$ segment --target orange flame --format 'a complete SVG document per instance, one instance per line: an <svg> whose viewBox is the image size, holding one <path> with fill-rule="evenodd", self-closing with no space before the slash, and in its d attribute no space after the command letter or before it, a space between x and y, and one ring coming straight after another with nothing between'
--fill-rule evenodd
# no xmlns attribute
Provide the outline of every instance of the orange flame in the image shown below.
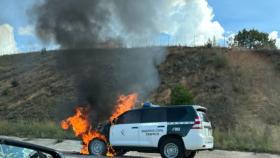
<svg viewBox="0 0 280 158"><path fill-rule="evenodd" d="M60 126L65 130L69 129L71 127L76 137L77 137L81 138L83 145L83 146L80 152L82 154L89 154L88 147L90 141L95 138L98 138L106 142L107 142L107 138L102 134L97 131L93 130L88 116L89 108L85 107L80 107L80 106L75 109L75 115L71 116L66 119L61 121ZM114 121L112 120L118 117L125 112L133 108L137 100L138 95L135 93L125 96L123 95L118 98L118 101L114 111L109 119L110 122ZM114 151L109 145L108 148L107 156L114 156Z"/></svg>
<svg viewBox="0 0 280 158"><path fill-rule="evenodd" d="M75 114L65 120L61 121L61 127L66 130L72 127L72 129L75 135L76 136L81 138L83 143L83 146L80 152L82 154L89 154L88 147L89 142L93 139L96 138L98 138L106 142L107 142L107 140L105 136L96 131L90 129L92 129L90 122L88 118L88 110L90 110L86 107L77 107L75 110Z"/></svg>
<svg viewBox="0 0 280 158"><path fill-rule="evenodd" d="M90 125L88 120L88 116L87 111L88 113L88 108L84 107L77 107L75 110L75 115L68 118L67 119L62 121L61 123L61 127L66 130L70 128L71 125L74 132L75 136L80 136L85 133L86 133L89 128Z"/></svg>
<svg viewBox="0 0 280 158"><path fill-rule="evenodd" d="M115 107L114 111L109 119L110 122L112 123L113 120L119 117L119 116L127 111L131 110L134 106L137 100L138 96L136 93L132 93L134 94L131 94L127 96L121 95L118 100L118 104Z"/></svg>

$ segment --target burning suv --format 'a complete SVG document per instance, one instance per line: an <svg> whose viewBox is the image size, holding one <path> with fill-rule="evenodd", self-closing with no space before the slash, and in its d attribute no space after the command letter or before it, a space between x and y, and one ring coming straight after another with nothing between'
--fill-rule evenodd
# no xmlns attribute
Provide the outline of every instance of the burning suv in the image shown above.
<svg viewBox="0 0 280 158"><path fill-rule="evenodd" d="M107 124L101 131L108 139L107 143L100 139L96 138L90 141L88 148L90 154L95 155L106 155L109 145L119 157L129 151L152 152L160 152L161 156L165 158L193 158L198 150L209 150L213 149L213 140L211 123L206 116L206 108L197 105L191 106L180 106L164 107L154 106L143 106L143 108L128 111L119 116L118 119L114 119L112 124Z"/></svg>

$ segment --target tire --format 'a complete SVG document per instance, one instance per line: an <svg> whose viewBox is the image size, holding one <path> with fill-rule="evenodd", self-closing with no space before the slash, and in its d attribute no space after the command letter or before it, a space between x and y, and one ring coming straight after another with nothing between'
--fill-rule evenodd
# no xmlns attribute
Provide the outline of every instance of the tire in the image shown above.
<svg viewBox="0 0 280 158"><path fill-rule="evenodd" d="M184 158L194 158L196 154L196 151L186 151L185 154Z"/></svg>
<svg viewBox="0 0 280 158"><path fill-rule="evenodd" d="M92 140L91 140L88 146L88 150L90 155L99 156L105 156L107 152L107 146L105 142L99 139L94 139Z"/></svg>
<svg viewBox="0 0 280 158"><path fill-rule="evenodd" d="M180 139L172 138L168 138L166 139L161 143L160 148L160 153L162 158L184 158L185 152L184 145Z"/></svg>

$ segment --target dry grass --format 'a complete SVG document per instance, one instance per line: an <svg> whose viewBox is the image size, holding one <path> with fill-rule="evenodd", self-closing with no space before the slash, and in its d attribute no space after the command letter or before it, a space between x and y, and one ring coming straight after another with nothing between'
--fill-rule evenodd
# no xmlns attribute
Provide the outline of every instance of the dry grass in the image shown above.
<svg viewBox="0 0 280 158"><path fill-rule="evenodd" d="M8 121L0 121L0 135L13 136L21 137L26 138L51 138L59 140L66 139L73 139L74 137L71 131L65 131L60 128L58 123L45 121L46 122L26 121L12 121L14 122Z"/></svg>
<svg viewBox="0 0 280 158"><path fill-rule="evenodd" d="M242 99L242 112L245 117L252 116L254 120L260 120L269 125L279 125L280 119L279 115L280 111L280 83L280 76L279 74L271 62L269 61L262 55L250 52L233 52L228 55L231 66L237 68L240 73L240 85L236 85L239 87L242 87L243 91L246 93L247 97Z"/></svg>
<svg viewBox="0 0 280 158"><path fill-rule="evenodd" d="M276 153L280 153L280 138L279 131L280 133L280 128L276 126L272 126L264 125L266 124L259 122L260 123L253 122L255 123L246 122L249 124L245 125L237 125L235 128L225 131L219 129L215 129L214 135L215 139L215 144L216 148L228 150L239 150L243 151L262 152Z"/></svg>
<svg viewBox="0 0 280 158"><path fill-rule="evenodd" d="M237 89L241 89L245 97L238 97L239 103L235 107L241 109L237 115L238 117L238 122L233 126L235 127L226 130L221 127L216 129L214 134L215 134L216 145L218 148L230 150L238 150L260 152L265 152L280 153L280 127L279 125L280 119L279 115L280 111L280 78L279 74L272 63L262 54L257 54L253 52L240 51L238 52L232 52L227 55L229 62L229 68L241 74L238 76L234 76L235 80L234 84Z"/></svg>

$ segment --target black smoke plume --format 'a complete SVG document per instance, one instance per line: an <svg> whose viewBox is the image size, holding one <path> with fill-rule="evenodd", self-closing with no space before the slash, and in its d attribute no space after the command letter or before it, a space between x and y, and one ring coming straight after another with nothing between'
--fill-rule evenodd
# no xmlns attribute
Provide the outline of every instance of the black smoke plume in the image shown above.
<svg viewBox="0 0 280 158"><path fill-rule="evenodd" d="M44 42L54 42L60 45L64 50L60 54L58 60L59 69L69 75L73 75L79 94L79 103L85 105L89 104L92 108L92 117L94 121L100 121L108 118L111 114L118 96L124 94L124 95L135 92L139 94L140 99L145 100L151 91L156 89L159 84L159 78L156 66L160 64L164 59L165 55L165 48L127 48L105 49L108 47L119 47L126 46L127 37L139 38L148 36L152 38L152 34L159 34L153 24L153 20L145 18L145 12L148 13L145 7L149 8L149 14L152 15L153 11L153 1L145 0L141 3L137 1L117 0L46 0L32 9L35 16L32 17L36 24L36 31L39 38ZM121 32L116 32L113 30L121 30Z"/></svg>
<svg viewBox="0 0 280 158"><path fill-rule="evenodd" d="M123 45L128 46L137 41L140 46L142 41L152 40L158 37L161 32L159 27L160 25L158 21L160 15L161 9L157 4L164 4L167 2L163 0L143 0L139 1L123 0L68 0L64 1L58 0L45 0L33 7L30 14L33 20L36 24L36 32L37 34L43 42L47 43L52 41L57 43L64 48L81 48L102 47L108 43L114 46L121 46Z"/></svg>
<svg viewBox="0 0 280 158"><path fill-rule="evenodd" d="M69 77L73 75L76 82L79 94L79 99L78 103L82 105L89 105L92 107L91 118L97 122L108 119L112 112L118 96L133 93L138 93L140 102L146 99L150 93L158 87L159 83L159 78L156 66L160 64L164 60L165 54L165 49L161 48L142 48L124 49L120 48L118 49L84 49L66 50L61 53L58 61L60 70L67 73Z"/></svg>
<svg viewBox="0 0 280 158"><path fill-rule="evenodd" d="M83 0L79 1L75 0L69 0L65 1L57 0L47 0L40 4L35 6L33 10L36 14L35 21L36 19L36 30L37 34L44 42L48 42L52 40L57 43L64 48L77 48L92 47L100 44L104 42L100 33L103 27L108 23L110 14L108 10L103 9L103 7L99 7L102 1L98 0Z"/></svg>

